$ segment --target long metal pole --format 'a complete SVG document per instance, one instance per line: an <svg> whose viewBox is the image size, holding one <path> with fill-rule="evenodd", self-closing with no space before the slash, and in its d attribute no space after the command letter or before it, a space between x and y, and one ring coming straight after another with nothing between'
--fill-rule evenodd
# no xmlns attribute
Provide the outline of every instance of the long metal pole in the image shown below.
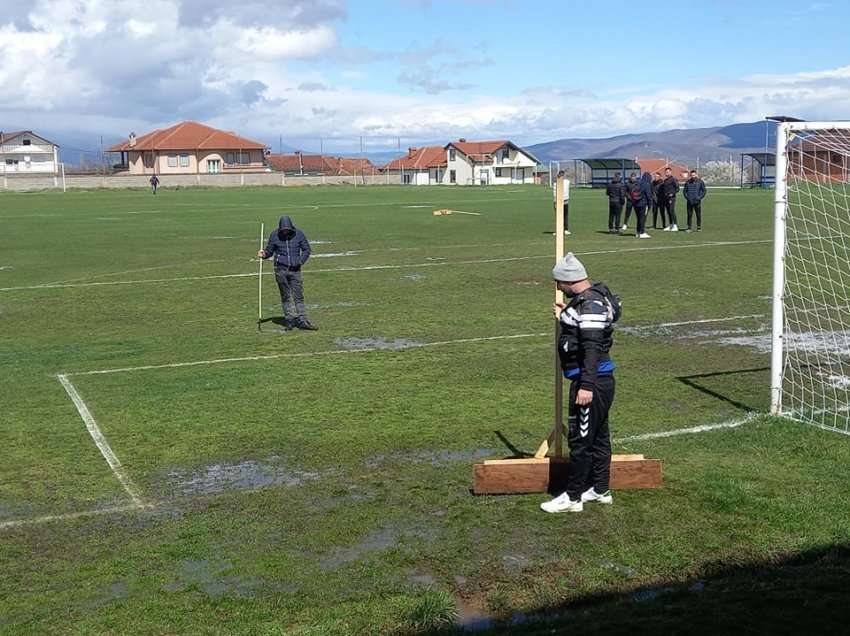
<svg viewBox="0 0 850 636"><path fill-rule="evenodd" d="M258 330L261 330L262 316L262 288L263 266L264 259L259 257L258 287ZM263 251L263 244L265 236L264 229L264 223L261 224L259 239L259 249Z"/></svg>
<svg viewBox="0 0 850 636"><path fill-rule="evenodd" d="M784 321L783 302L785 278L784 268L786 240L787 184L787 146L789 127L787 123L780 123L777 130L776 151L776 169L774 211L773 295L772 310L771 397L771 414L780 415L782 406L782 380L784 361Z"/></svg>

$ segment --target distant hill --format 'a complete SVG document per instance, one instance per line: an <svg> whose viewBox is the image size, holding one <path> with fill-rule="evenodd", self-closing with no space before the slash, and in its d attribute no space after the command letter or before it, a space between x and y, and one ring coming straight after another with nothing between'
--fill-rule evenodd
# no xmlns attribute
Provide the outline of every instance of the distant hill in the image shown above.
<svg viewBox="0 0 850 636"><path fill-rule="evenodd" d="M586 139L564 139L528 146L527 149L543 162L570 159L613 157L620 158L650 157L667 158L689 164L714 160L728 160L731 155L736 161L741 152L763 150L765 146L765 135L768 131L768 146L771 150L775 144L776 123L762 121L727 126L695 129L678 129L659 132L621 135L608 138Z"/></svg>

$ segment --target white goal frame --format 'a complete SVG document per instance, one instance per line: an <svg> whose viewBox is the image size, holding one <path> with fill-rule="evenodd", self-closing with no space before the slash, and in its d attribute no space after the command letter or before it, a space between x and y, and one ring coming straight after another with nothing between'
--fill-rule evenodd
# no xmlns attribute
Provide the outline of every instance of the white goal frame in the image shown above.
<svg viewBox="0 0 850 636"><path fill-rule="evenodd" d="M776 180L774 204L774 242L773 265L772 322L771 369L771 414L794 418L794 414L783 409L783 380L786 360L785 341L785 313L784 300L786 280L787 226L788 198L788 144L792 139L793 133L823 130L850 130L850 121L836 122L814 121L812 122L782 122L778 125L776 139Z"/></svg>

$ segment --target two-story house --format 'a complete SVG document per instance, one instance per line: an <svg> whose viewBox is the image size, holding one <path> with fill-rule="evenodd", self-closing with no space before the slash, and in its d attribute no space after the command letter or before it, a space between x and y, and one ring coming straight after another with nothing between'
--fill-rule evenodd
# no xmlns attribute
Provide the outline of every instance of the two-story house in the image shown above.
<svg viewBox="0 0 850 636"><path fill-rule="evenodd" d="M58 146L52 142L30 131L0 132L0 174L11 175L56 174L59 166Z"/></svg>
<svg viewBox="0 0 850 636"><path fill-rule="evenodd" d="M213 174L233 172L257 172L267 170L265 158L267 149L266 145L240 136L235 133L219 130L197 122L187 121L162 130L157 130L138 137L132 132L127 141L107 149L112 153L120 153L121 159L119 167L133 175L155 174L159 175L178 174Z"/></svg>
<svg viewBox="0 0 850 636"><path fill-rule="evenodd" d="M419 148L410 148L407 155L389 162L383 169L401 173L403 183L415 185L443 184L484 185L534 184L538 160L527 151L506 140L490 141L469 141L462 139L443 146L430 146Z"/></svg>

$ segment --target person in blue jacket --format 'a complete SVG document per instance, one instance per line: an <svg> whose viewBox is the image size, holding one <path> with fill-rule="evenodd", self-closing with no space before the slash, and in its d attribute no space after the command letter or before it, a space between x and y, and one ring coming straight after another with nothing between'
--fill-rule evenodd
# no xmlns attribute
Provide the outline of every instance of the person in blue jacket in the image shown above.
<svg viewBox="0 0 850 636"><path fill-rule="evenodd" d="M296 328L314 331L318 329L307 318L305 305L302 268L307 262L311 254L311 246L305 234L295 226L289 216L280 216L278 230L273 231L269 237L266 248L258 252L258 257L265 259L274 257L275 277L279 288L286 329ZM294 300L294 311L290 302Z"/></svg>

